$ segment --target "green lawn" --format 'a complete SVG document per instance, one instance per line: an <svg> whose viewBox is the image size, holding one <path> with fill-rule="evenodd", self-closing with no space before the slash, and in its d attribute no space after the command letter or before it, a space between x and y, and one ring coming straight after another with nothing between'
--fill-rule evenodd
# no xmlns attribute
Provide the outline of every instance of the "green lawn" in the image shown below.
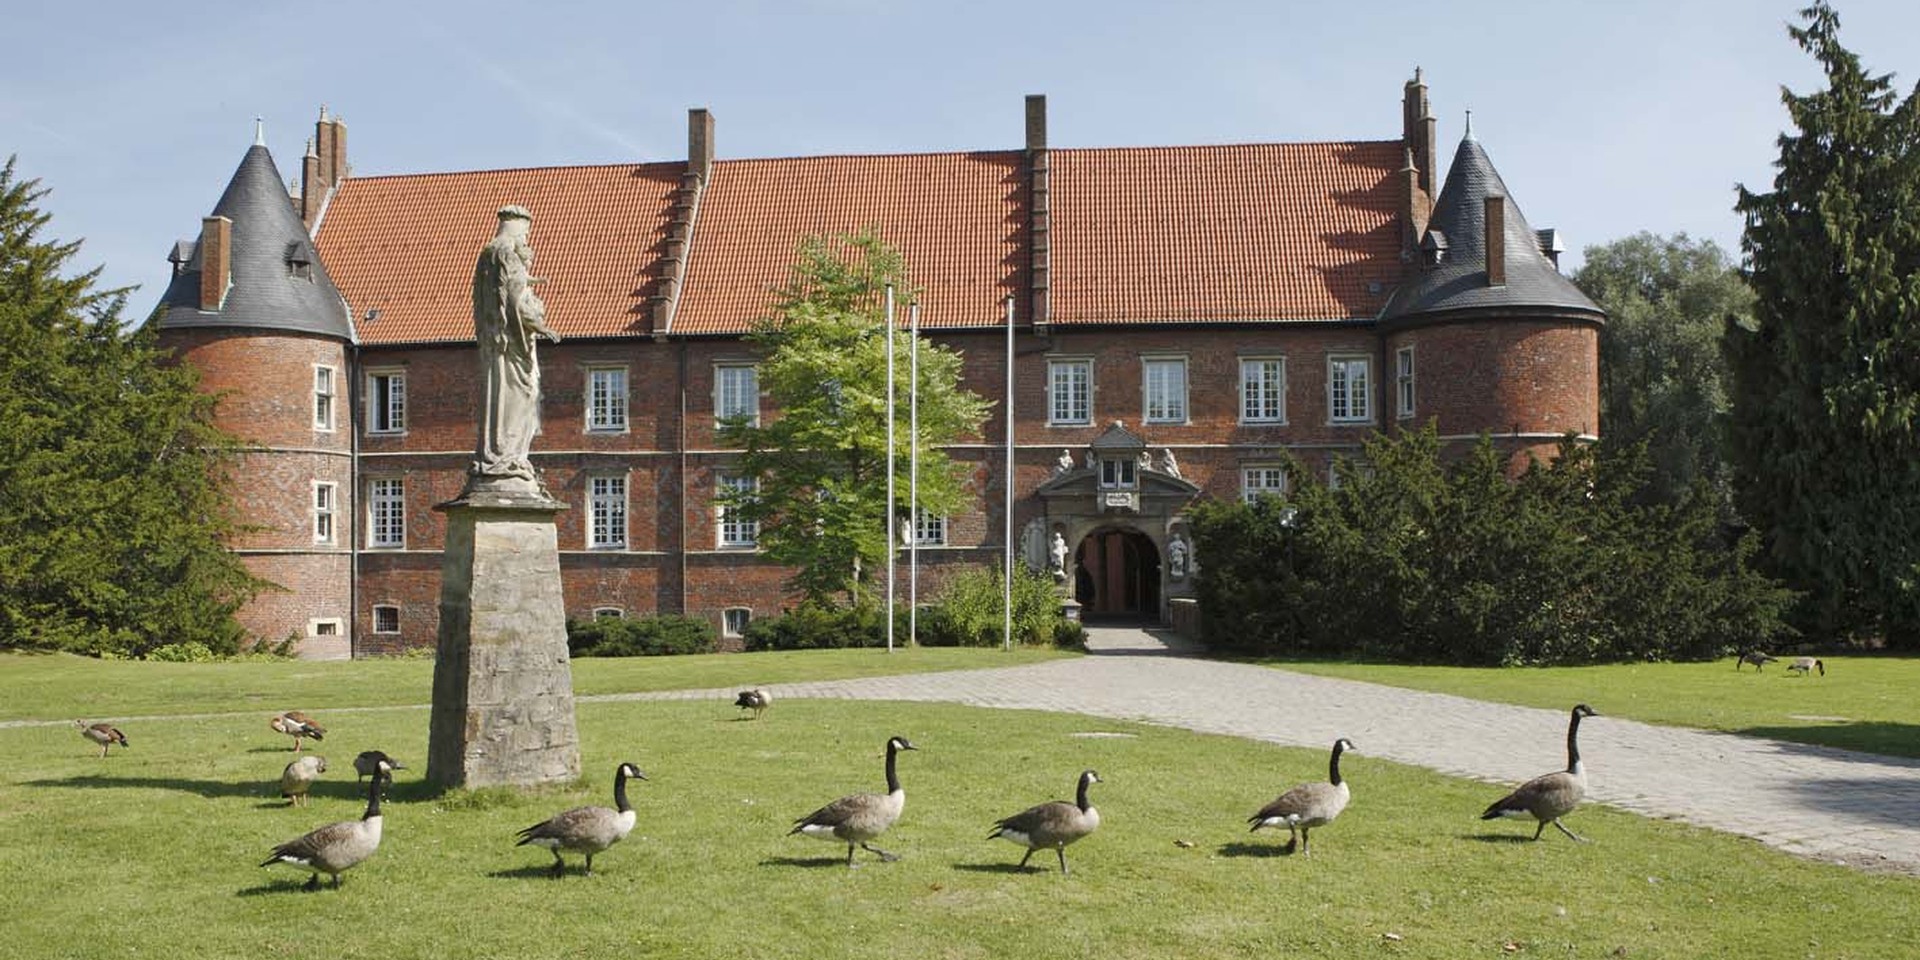
<svg viewBox="0 0 1920 960"><path fill-rule="evenodd" d="M1285 669L1503 702L1563 710L1583 700L1605 715L1670 725L1696 727L1899 756L1920 757L1920 657L1823 657L1828 675L1801 677L1784 670L1784 663L1769 664L1761 674L1746 666L1736 672L1731 658L1711 663L1672 663L1540 668L1478 668L1415 666L1328 661L1272 660L1262 662Z"/></svg>
<svg viewBox="0 0 1920 960"><path fill-rule="evenodd" d="M1498 789L1353 754L1345 764L1355 801L1341 821L1316 833L1314 859L1276 856L1276 837L1245 833L1243 818L1288 784L1324 775L1325 753L1071 716L946 706L790 700L754 723L719 702L593 703L578 712L589 775L583 788L430 795L418 781L427 717L412 711L340 716L325 746L336 765L305 810L282 807L271 784L291 752L261 724L241 717L141 721L106 761L70 729L0 729L0 957L516 957L1168 958L1173 957L1892 957L1909 955L1920 928L1913 909L1920 882L1799 860L1748 841L1590 806L1570 819L1594 843L1524 842L1527 825L1473 819ZM395 787L381 852L347 876L341 891L299 892L304 874L256 866L271 846L323 822L357 816L363 800L344 761L374 745L415 763ZM904 820L881 843L905 859L846 871L840 847L784 834L791 819L844 792L879 787L883 741L902 733L922 748L900 758L909 800ZM606 803L615 764L634 760L652 779L632 788L642 823L626 843L597 858L598 876L545 879L546 853L512 846L514 830L579 802ZM1104 827L1068 853L1075 873L1012 871L1019 849L982 839L993 819L1068 791L1086 766L1107 778L1093 789Z"/></svg>
<svg viewBox="0 0 1920 960"><path fill-rule="evenodd" d="M187 713L302 710L423 704L431 700L431 659L380 659L332 662L268 661L190 664L105 661L67 654L0 653L0 721L27 719L73 719ZM922 648L862 649L632 658L583 658L573 661L574 691L582 695L808 681L1016 665L1074 655L1048 648Z"/></svg>

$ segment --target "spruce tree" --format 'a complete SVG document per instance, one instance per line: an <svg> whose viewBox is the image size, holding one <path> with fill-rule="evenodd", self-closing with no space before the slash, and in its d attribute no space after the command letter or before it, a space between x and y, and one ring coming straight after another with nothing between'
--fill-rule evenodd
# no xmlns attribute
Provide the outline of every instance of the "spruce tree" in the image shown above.
<svg viewBox="0 0 1920 960"><path fill-rule="evenodd" d="M1729 322L1724 339L1733 379L1729 442L1740 509L1766 535L1769 560L1790 585L1806 592L1801 626L1815 636L1878 635L1902 647L1920 646L1920 444L1915 443L1920 391L1920 103L1897 95L1889 76L1872 76L1838 40L1839 17L1822 1L1805 10L1790 35L1824 68L1826 88L1802 95L1782 92L1794 128L1781 136L1772 191L1739 190L1737 208L1747 220L1742 242L1757 298L1752 326Z"/></svg>
<svg viewBox="0 0 1920 960"><path fill-rule="evenodd" d="M209 424L213 399L197 391L192 369L166 362L149 329L129 330L121 319L127 291L96 289L99 270L66 273L80 246L42 238L51 216L37 206L46 193L35 180L17 180L12 158L0 170L0 644L139 656L161 646L195 641L218 651L234 651L241 633L231 614L261 586L221 543L233 525L219 486L224 453L232 444Z"/></svg>

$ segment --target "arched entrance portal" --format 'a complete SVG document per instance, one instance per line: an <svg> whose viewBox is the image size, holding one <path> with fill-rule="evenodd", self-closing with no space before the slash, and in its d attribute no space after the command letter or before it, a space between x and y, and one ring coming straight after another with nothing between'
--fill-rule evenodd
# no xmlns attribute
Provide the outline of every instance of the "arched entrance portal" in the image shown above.
<svg viewBox="0 0 1920 960"><path fill-rule="evenodd" d="M1148 536L1133 530L1109 528L1092 532L1081 541L1076 556L1077 571L1074 597L1082 606L1082 616L1158 621L1160 614L1160 559L1158 549Z"/></svg>

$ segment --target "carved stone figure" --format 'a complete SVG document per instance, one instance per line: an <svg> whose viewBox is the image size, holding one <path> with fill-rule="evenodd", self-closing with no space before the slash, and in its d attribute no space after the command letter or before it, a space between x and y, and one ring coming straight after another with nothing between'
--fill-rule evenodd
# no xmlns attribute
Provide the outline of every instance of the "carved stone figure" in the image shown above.
<svg viewBox="0 0 1920 960"><path fill-rule="evenodd" d="M1138 466L1141 471L1147 471L1153 469L1153 461L1150 453L1143 449L1138 456Z"/></svg>
<svg viewBox="0 0 1920 960"><path fill-rule="evenodd" d="M1086 469L1093 470L1097 468L1097 462L1094 452L1089 448L1085 453L1084 464Z"/></svg>
<svg viewBox="0 0 1920 960"><path fill-rule="evenodd" d="M1058 579L1064 579L1066 575L1065 565L1069 550L1062 534L1056 531L1053 535L1050 547L1050 554L1052 563L1051 572Z"/></svg>
<svg viewBox="0 0 1920 960"><path fill-rule="evenodd" d="M1184 578L1188 569L1188 548L1184 539L1177 536L1169 542L1167 550L1168 556L1169 573L1172 578L1179 579Z"/></svg>
<svg viewBox="0 0 1920 960"><path fill-rule="evenodd" d="M1177 479L1181 478L1181 471L1173 450L1169 448L1163 448L1161 455L1160 466L1161 472Z"/></svg>
<svg viewBox="0 0 1920 960"><path fill-rule="evenodd" d="M558 343L560 337L544 323L544 304L532 288L541 280L531 275L534 253L527 240L532 216L522 206L501 207L497 233L480 254L473 278L474 319L484 393L475 459L470 469L469 486L482 485L528 493L541 492L537 477L527 455L538 422L540 377L535 345L537 335Z"/></svg>
<svg viewBox="0 0 1920 960"><path fill-rule="evenodd" d="M1074 469L1074 460L1069 450L1063 447L1057 460L1053 474L1056 477L1064 475Z"/></svg>

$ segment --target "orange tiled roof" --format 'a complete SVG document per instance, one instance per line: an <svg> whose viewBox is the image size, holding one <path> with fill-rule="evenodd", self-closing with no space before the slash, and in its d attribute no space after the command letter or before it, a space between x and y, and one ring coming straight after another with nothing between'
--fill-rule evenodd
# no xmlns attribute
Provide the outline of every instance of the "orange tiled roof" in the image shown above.
<svg viewBox="0 0 1920 960"><path fill-rule="evenodd" d="M1398 188L1393 178L1405 159L1400 141L1054 150L1051 155L1052 239L1051 262L1052 320L1057 323L1344 319L1375 316L1399 276Z"/></svg>
<svg viewBox="0 0 1920 960"><path fill-rule="evenodd" d="M770 313L771 291L789 280L800 241L807 235L848 234L870 228L903 255L911 281L921 289L922 324L947 328L1003 324L1007 295L1023 296L1028 284L1027 210L1029 194L1024 154L1017 151L869 156L836 156L719 162L701 201L685 282L673 324L674 333L703 334L739 332Z"/></svg>
<svg viewBox="0 0 1920 960"><path fill-rule="evenodd" d="M346 179L329 204L316 241L322 259L354 314L359 340L369 344L472 340L471 280L478 253L496 229L498 207L521 204L534 215L531 237L548 321L563 337L623 335L648 332L647 297L654 293L670 202L685 163L544 168ZM366 312L378 309L378 319L367 323Z"/></svg>

